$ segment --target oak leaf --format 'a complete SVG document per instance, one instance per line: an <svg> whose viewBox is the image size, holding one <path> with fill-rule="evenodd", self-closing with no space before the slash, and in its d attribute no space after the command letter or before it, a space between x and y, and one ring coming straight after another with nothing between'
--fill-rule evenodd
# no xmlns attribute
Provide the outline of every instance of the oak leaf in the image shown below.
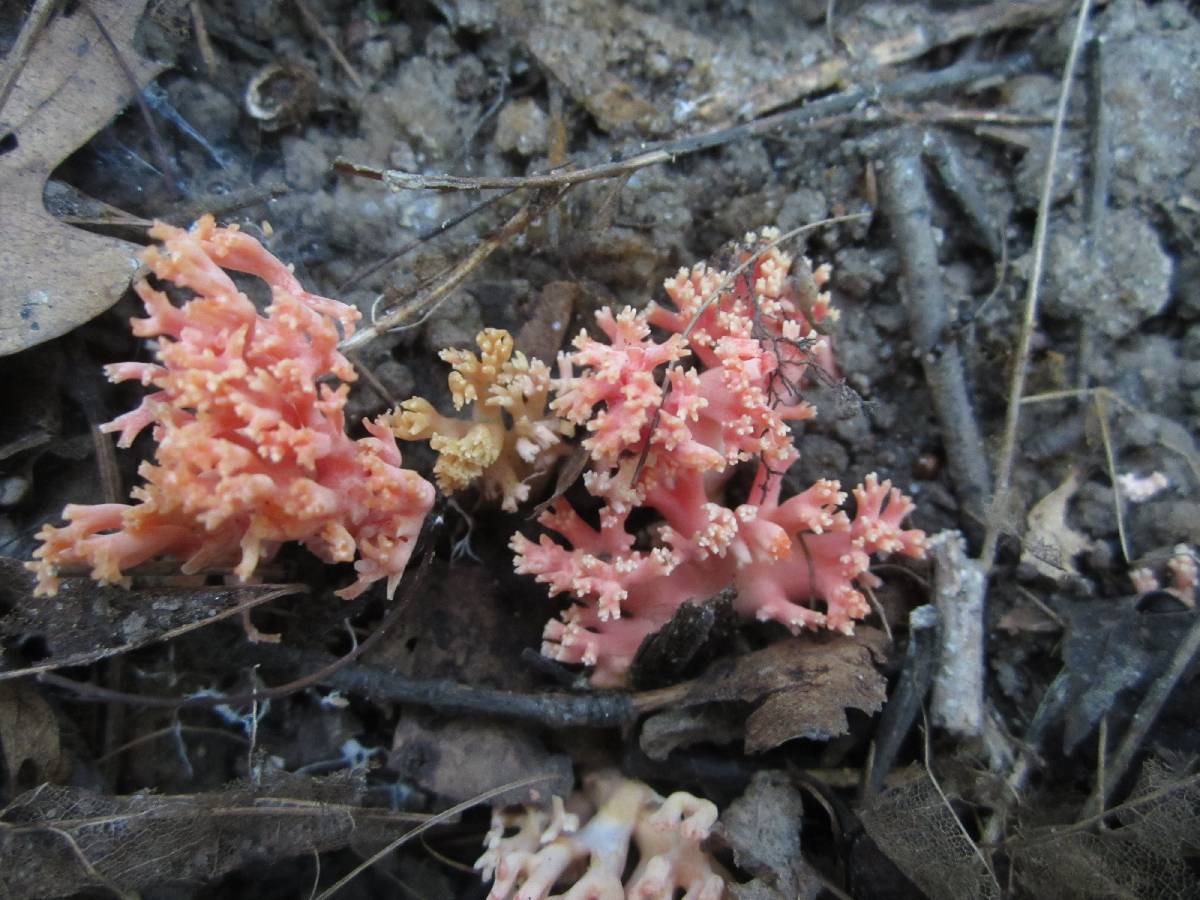
<svg viewBox="0 0 1200 900"><path fill-rule="evenodd" d="M9 149L0 156L0 221L4 222L5 238L0 247L0 356L17 352L63 334L107 309L120 298L138 267L135 244L83 231L56 220L45 208L42 194L49 175L62 161L110 121L134 97L134 89L96 23L82 5L74 13L55 16L35 39L30 54L0 115L0 137ZM147 0L89 0L88 7L99 17L141 87L158 75L166 66L140 57L134 49L134 34Z"/></svg>

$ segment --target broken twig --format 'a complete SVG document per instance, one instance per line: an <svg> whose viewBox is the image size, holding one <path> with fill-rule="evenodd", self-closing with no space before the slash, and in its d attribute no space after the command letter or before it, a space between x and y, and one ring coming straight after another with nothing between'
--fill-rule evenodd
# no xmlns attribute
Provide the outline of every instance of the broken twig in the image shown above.
<svg viewBox="0 0 1200 900"><path fill-rule="evenodd" d="M343 353L354 352L387 331L407 323L435 307L466 280L489 256L510 239L526 229L550 208L557 204L570 189L569 184L552 193L537 194L523 205L507 222L480 242L472 251L431 288L420 293L342 342L339 348Z"/></svg>
<svg viewBox="0 0 1200 900"><path fill-rule="evenodd" d="M960 737L977 737L984 727L985 705L984 577L976 561L967 557L965 537L958 531L943 531L929 541L935 564L935 583L934 600L942 623L940 658L933 689L931 712L934 724Z"/></svg>
<svg viewBox="0 0 1200 900"><path fill-rule="evenodd" d="M951 478L963 506L972 514L981 516L990 481L982 437L967 391L960 352L950 328L949 308L944 293L932 229L929 196L919 156L914 150L898 148L880 168L881 206L891 226L900 257L902 278L901 294L909 314L910 331L930 389L933 405L939 420Z"/></svg>
<svg viewBox="0 0 1200 900"><path fill-rule="evenodd" d="M924 605L913 610L909 616L909 639L899 679L879 721L874 742L860 784L859 803L865 803L878 794L902 744L921 710L924 699L933 680L938 658L938 613L933 605Z"/></svg>

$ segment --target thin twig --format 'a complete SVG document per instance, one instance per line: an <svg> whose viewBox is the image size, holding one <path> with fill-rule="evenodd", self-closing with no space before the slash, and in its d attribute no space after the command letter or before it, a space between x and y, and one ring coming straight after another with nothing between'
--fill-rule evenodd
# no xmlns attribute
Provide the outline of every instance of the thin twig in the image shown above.
<svg viewBox="0 0 1200 900"><path fill-rule="evenodd" d="M337 43L328 32L304 0L294 0L296 6L309 29L324 42L335 60L359 90L365 90L365 84L352 65L342 52Z"/></svg>
<svg viewBox="0 0 1200 900"><path fill-rule="evenodd" d="M997 844L1003 835L1009 811L1012 805L1018 802L1028 780L1041 764L1040 753L1042 743L1051 724L1058 720L1067 696L1068 673L1063 669L1056 677L1042 696L1032 721L1023 735L1023 749L1015 761L1004 783L1005 793L1001 794L990 816L985 824L981 838L982 844L989 847Z"/></svg>
<svg viewBox="0 0 1200 900"><path fill-rule="evenodd" d="M1086 83L1087 91L1087 123L1086 140L1088 157L1084 214L1087 253L1093 266L1100 268L1108 251L1103 245L1103 230L1106 216L1112 169L1111 143L1109 117L1104 100L1104 78L1105 56L1103 39L1097 35L1088 42ZM1090 386L1090 365L1096 351L1098 328L1094 316L1083 316L1078 324L1078 346L1076 358L1076 386L1082 388Z"/></svg>
<svg viewBox="0 0 1200 900"><path fill-rule="evenodd" d="M346 355L357 373L385 405L395 406L399 403L391 394L387 388L376 375L370 366L364 363L357 353L347 353Z"/></svg>
<svg viewBox="0 0 1200 900"><path fill-rule="evenodd" d="M1110 430L1104 392L1096 392L1093 396L1111 486L1114 510L1122 556L1127 565L1131 558L1126 532L1122 496L1117 469L1113 439Z"/></svg>
<svg viewBox="0 0 1200 900"><path fill-rule="evenodd" d="M171 629L145 642L130 642L117 647L81 654L75 654L49 662L21 669L0 671L0 682L11 679L47 673L56 669L86 665L150 644L169 641L182 635L231 617L241 615L254 608L285 596L307 592L308 586L299 584L284 584L251 597L247 600L220 611L209 617ZM69 682L73 684L84 684L79 682Z"/></svg>
<svg viewBox="0 0 1200 900"><path fill-rule="evenodd" d="M999 259L1003 253L1002 231L995 224L982 194L978 188L976 182L966 170L964 161L956 146L938 130L931 129L923 131L921 144L923 153L933 164L942 183L958 203L981 243L989 250L994 258Z"/></svg>
<svg viewBox="0 0 1200 900"><path fill-rule="evenodd" d="M1075 30L1063 74L1039 203L1033 241L1033 253L1024 310L1009 391L1002 447L996 475L996 485L987 520L984 542L980 557L985 573L989 573L994 563L998 541L1009 503L1013 465L1018 439L1021 399L1024 392L1028 361L1037 320L1039 294L1045 261L1051 205L1058 157L1061 145L1072 81L1093 0L1081 0Z"/></svg>
<svg viewBox="0 0 1200 900"><path fill-rule="evenodd" d="M940 425L940 430L952 481L962 506L975 517L982 514L990 480L983 438L968 394L959 347L950 330L949 306L946 301L931 220L931 204L920 158L914 149L898 147L880 167L880 201L899 252L901 267L901 296L908 313L910 331Z"/></svg>
<svg viewBox="0 0 1200 900"><path fill-rule="evenodd" d="M335 659L314 672L285 684L235 695L172 697L132 694L105 689L45 672L38 676L38 680L67 690L86 699L123 702L146 707L165 708L206 707L220 705L237 706L260 701L278 699L327 680L334 674L351 663L382 638L404 613L416 591L424 586L431 565L432 555L427 552L416 571L405 579L403 591L385 617L367 638L344 655Z"/></svg>
<svg viewBox="0 0 1200 900"><path fill-rule="evenodd" d="M429 707L442 713L469 716L482 715L527 722L550 728L609 728L631 723L638 715L668 706L679 698L677 694L665 695L660 691L648 691L636 694L620 691L522 693L463 684L445 680L425 680L410 678L388 669L368 664L357 664L340 669L325 680L329 687L382 702ZM260 648L263 659L307 666L323 663L325 659L287 648ZM687 681L683 690L695 686Z"/></svg>
<svg viewBox="0 0 1200 900"><path fill-rule="evenodd" d="M971 846L974 852L987 871L999 894L1000 886L991 862L982 851L979 845L974 841L950 802L933 771L932 764L932 753L930 735L930 727L927 713L922 706L924 764L925 772L935 790L953 819L965 841Z"/></svg>
<svg viewBox="0 0 1200 900"><path fill-rule="evenodd" d="M153 151L163 175L168 194L174 198L180 194L178 176L174 165L158 130L137 78L103 21L95 11L88 0L81 0L81 4L95 24L130 86L141 116L146 127Z"/></svg>
<svg viewBox="0 0 1200 900"><path fill-rule="evenodd" d="M359 349L377 337L434 307L447 297L467 279L489 256L510 239L523 231L548 209L556 205L571 188L567 185L553 192L537 193L497 230L484 239L442 279L433 287L421 293L342 342L339 348L344 354Z"/></svg>
<svg viewBox="0 0 1200 900"><path fill-rule="evenodd" d="M1001 110L953 107L938 102L929 102L919 107L906 107L895 104L882 104L881 113L898 121L916 125L944 125L977 126L983 124L1017 127L1048 127L1053 125L1053 117L1040 114L1018 113Z"/></svg>
<svg viewBox="0 0 1200 900"><path fill-rule="evenodd" d="M560 188L596 180L611 178L631 173L648 166L670 161L673 154L659 150L645 153L623 160L601 164L581 169L565 169L555 172L522 176L462 176L442 174L424 175L388 169L383 169L357 164L341 157L336 158L333 163L334 169L349 174L383 182L393 190L420 190L465 191L487 189Z"/></svg>
<svg viewBox="0 0 1200 900"><path fill-rule="evenodd" d="M894 636L885 610L876 595L873 588L869 585L864 584L860 587L865 595L866 595L874 613L879 619L887 640L889 647L893 647L895 644Z"/></svg>
<svg viewBox="0 0 1200 900"><path fill-rule="evenodd" d="M240 743L247 743L247 739L240 735L219 728L198 726L184 726L177 721L173 724L142 735L108 751L94 761L98 764L140 745L156 740L162 737L173 737L183 732L221 737Z"/></svg>
<svg viewBox="0 0 1200 900"><path fill-rule="evenodd" d="M1095 808L1098 813L1103 813L1106 805L1106 796L1108 748L1109 720L1108 715L1102 715L1100 719L1097 737L1097 755L1096 778L1092 797L1089 802Z"/></svg>
<svg viewBox="0 0 1200 900"><path fill-rule="evenodd" d="M333 885L317 896L316 900L328 900L357 876L392 853L409 840L477 805L514 789L556 779L558 775L552 773L529 777L508 783L475 796L431 817L420 825L407 832L370 857Z"/></svg>
<svg viewBox="0 0 1200 900"><path fill-rule="evenodd" d="M909 615L909 637L900 676L878 724L867 764L862 770L859 788L859 802L864 805L879 793L901 747L923 705L924 699L932 683L938 661L938 615L935 606L927 605L914 609Z"/></svg>
<svg viewBox="0 0 1200 900"><path fill-rule="evenodd" d="M1112 173L1112 148L1110 116L1104 101L1104 84L1106 60L1106 43L1104 37L1096 37L1088 42L1088 91L1087 114L1088 124L1087 139L1088 161L1085 219L1091 239L1097 240L1107 209Z"/></svg>
<svg viewBox="0 0 1200 900"><path fill-rule="evenodd" d="M853 78L855 67L865 64L876 70L908 61L924 55L936 47L1006 29L1031 27L1056 18L1070 6L1070 0L993 0L989 3L952 11L942 10L926 12L924 21L919 21L856 53L828 56L814 64L778 77L766 79L749 90L719 92L697 103L695 113L699 120L714 121L747 110L755 116L788 106L813 93L829 89ZM885 73L878 81L887 84ZM845 43L844 33L839 43Z"/></svg>
<svg viewBox="0 0 1200 900"><path fill-rule="evenodd" d="M1052 841L1084 831L1112 816L1136 810L1154 803L1174 793L1185 790L1200 781L1200 773L1196 773L1181 780L1164 786L1148 793L1139 795L1108 809L1083 818L1067 826L1061 828L1052 826L1045 831L1022 837L1015 837L1004 843L1007 849L1021 849Z"/></svg>
<svg viewBox="0 0 1200 900"><path fill-rule="evenodd" d="M216 76L218 68L215 53L205 20L202 5L202 0L191 0L190 8L193 30L201 57L204 63L206 72L210 79Z"/></svg>
<svg viewBox="0 0 1200 900"><path fill-rule="evenodd" d="M564 167L554 171L523 176L502 177L496 176L473 177L444 174L422 175L361 165L338 157L333 167L349 174L385 182L394 188L450 190L507 189L537 187L556 187L618 176L654 164L674 161L680 157L789 128L811 126L833 121L831 116L856 110L864 104L876 104L888 99L917 99L979 80L1011 77L1032 68L1032 60L1027 54L1020 54L997 63L962 63L941 70L904 76L878 86L857 88L809 102L799 108L769 115L753 121L639 149L637 153L624 158L588 166Z"/></svg>
<svg viewBox="0 0 1200 900"><path fill-rule="evenodd" d="M960 531L948 530L934 535L929 542L934 564L935 587L934 598L941 622L939 662L932 691L932 714L935 725L960 738L977 737L983 732L986 716L985 685L986 675L985 652L986 634L984 600L986 582L978 562L967 555L966 540Z"/></svg>
<svg viewBox="0 0 1200 900"><path fill-rule="evenodd" d="M452 217L421 233L415 238L381 259L354 273L337 288L338 294L343 294L356 284L392 264L417 247L437 236L450 230L480 212L515 192L510 191L492 196L470 207L459 215Z"/></svg>
<svg viewBox="0 0 1200 900"><path fill-rule="evenodd" d="M7 54L4 69L0 76L0 111L1 113L28 59L35 40L47 23L61 0L37 0L25 21L14 44Z"/></svg>

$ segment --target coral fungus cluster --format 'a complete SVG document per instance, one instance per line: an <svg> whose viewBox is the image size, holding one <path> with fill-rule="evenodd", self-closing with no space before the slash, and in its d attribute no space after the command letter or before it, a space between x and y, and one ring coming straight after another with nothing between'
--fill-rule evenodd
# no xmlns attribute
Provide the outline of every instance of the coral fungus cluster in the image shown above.
<svg viewBox="0 0 1200 900"><path fill-rule="evenodd" d="M147 318L132 320L135 335L157 339L157 363L123 363L107 367L111 381L137 380L154 389L135 410L106 425L127 447L146 426L152 426L157 448L154 460L139 469L145 483L133 491L134 504L70 505L63 513L69 525L43 528L33 568L39 576L38 593L54 594L60 568L86 565L101 583L125 583L125 571L151 558L168 555L180 559L184 573L229 564L242 582L251 579L258 565L284 542L299 541L325 562L355 562L358 580L338 593L349 599L382 578L392 592L405 568L422 523L434 500L434 486L404 468L391 430L383 420L364 423L372 436L355 441L345 434L343 409L354 370L337 349L340 336L352 333L358 312L347 305L305 292L290 270L253 238L233 228L219 228L206 216L189 231L158 223L150 233L164 244L148 248L142 257L156 277L194 295L179 307L144 280L135 287L147 310ZM272 299L264 317L224 270L258 276L269 286Z"/></svg>
<svg viewBox="0 0 1200 900"><path fill-rule="evenodd" d="M571 424L546 411L551 385L550 369L542 362L514 351L513 339L507 331L489 328L477 335L478 356L468 350L447 348L439 356L453 367L448 382L456 411L472 403L473 420L441 416L425 398L411 397L391 419L395 435L406 440L428 440L438 456L433 470L439 486L446 493L454 493L477 481L485 498L500 498L505 511L513 511L529 497L530 481L548 470L566 447L561 440L574 434Z"/></svg>
<svg viewBox="0 0 1200 900"><path fill-rule="evenodd" d="M395 438L429 440L438 457L435 478L447 494L478 481L482 493L514 511L581 426L590 466L583 483L599 504L595 525L559 496L538 520L559 538L513 536L516 567L573 601L545 630L543 652L558 660L592 666L596 683L620 684L643 640L664 625L681 605L734 588L737 611L793 629L825 627L848 633L869 608L861 589L876 582L868 569L875 554L923 555L925 536L900 524L914 504L888 483L870 475L855 489L852 515L837 481L822 480L788 499L782 497L783 475L798 457L789 423L814 416L801 390L814 373L834 370L824 323L836 316L823 289L829 270L794 261L774 245L775 231L749 235L734 250L728 272L697 264L665 282L671 305L596 313L605 341L580 332L554 380L547 366L516 351L507 331L487 328L476 337L479 351L443 350L455 408L474 407L471 421L442 416L424 399L413 397L399 411L365 424L371 436L354 442L344 431L343 408L354 371L336 347L353 329L357 313L341 303L305 292L290 271L251 237L203 218L190 232L158 224L151 234L164 242L143 257L156 276L194 295L179 307L144 281L137 286L149 316L133 322L135 335L158 338L157 363L122 363L108 368L112 381L137 380L154 388L139 408L105 427L120 432L123 447L151 424L157 444L155 461L143 464L134 505L68 506L66 527L45 527L35 563L41 593L54 593L60 567L86 565L100 582L122 582L127 569L155 556L172 555L189 571L229 564L243 582L285 541L299 541L327 562L357 561L358 580L340 593L351 598L380 578L393 591L433 497L433 487L401 464ZM263 316L223 269L259 276L271 288L272 302ZM749 493L734 500L730 475L744 462L756 467ZM652 510L660 522L636 534L629 518L636 510Z"/></svg>
<svg viewBox="0 0 1200 900"><path fill-rule="evenodd" d="M1172 555L1165 566L1168 576L1165 585L1159 578L1154 569L1148 566L1136 568L1129 573L1134 588L1139 594L1159 590L1163 590L1177 597L1184 605L1191 607L1195 605L1197 589L1200 584L1200 569L1195 551L1186 544L1180 544L1175 547Z"/></svg>
<svg viewBox="0 0 1200 900"><path fill-rule="evenodd" d="M611 770L586 776L582 790L548 810L534 806L495 811L484 854L476 864L485 880L494 880L488 900L544 900L557 885L566 889L560 896L575 898L676 897L681 890L688 900L718 900L725 895L726 880L722 869L701 846L719 817L714 804L681 791L664 799L642 782L626 778ZM631 847L636 847L639 862L625 883L622 879Z"/></svg>
<svg viewBox="0 0 1200 900"><path fill-rule="evenodd" d="M595 683L620 683L643 639L663 626L685 600L703 601L732 585L736 590L735 608L746 616L779 622L794 630L822 626L846 632L870 609L860 587L877 583L868 569L874 554L924 555L925 535L900 525L914 504L897 489L871 475L854 492L855 514L840 509L846 498L837 481L823 480L787 500L781 500L783 474L798 456L787 422L814 416L799 389L814 367L832 368L829 341L816 330L831 313L828 295L819 291L829 276L825 268L791 274L792 260L770 243L776 232L747 236L728 273L699 265L665 282L673 308L654 305L646 312L600 310L596 320L607 342L580 333L565 359L552 410L589 432L584 444L592 459L585 486L601 503L595 528L561 497L538 520L566 543L544 534L537 543L518 533L512 542L518 572L531 574L574 602L545 629L543 652L557 660L594 666ZM758 469L746 502L728 506L724 496L735 465L752 459ZM631 512L651 508L662 520L644 547L626 525ZM651 335L652 324L668 332L661 342Z"/></svg>

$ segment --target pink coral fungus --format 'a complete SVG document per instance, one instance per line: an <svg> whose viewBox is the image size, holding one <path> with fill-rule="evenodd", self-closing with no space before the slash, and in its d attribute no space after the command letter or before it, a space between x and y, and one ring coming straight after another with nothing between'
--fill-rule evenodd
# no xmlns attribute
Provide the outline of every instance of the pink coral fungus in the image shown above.
<svg viewBox="0 0 1200 900"><path fill-rule="evenodd" d="M597 529L560 498L538 520L569 545L542 536L537 543L518 533L512 541L517 569L572 597L575 603L545 628L543 652L557 660L595 666L595 683L619 684L643 639L663 626L685 600L703 601L732 586L736 589L735 609L749 617L780 622L794 631L821 626L846 632L870 610L860 588L878 583L868 570L873 554L924 555L925 534L900 525L914 504L898 490L871 475L853 491L856 507L853 517L841 508L846 498L837 481L823 480L787 500L781 500L782 476L798 457L788 422L814 416L799 390L815 368L832 371L830 342L815 327L833 316L823 287L829 270L812 270L805 259L793 275L791 258L771 243L777 232L746 236L728 273L698 265L665 282L675 309L653 306L646 312L600 310L596 319L608 343L579 334L572 353L560 359L562 374L551 409L590 432L584 443L592 458L584 484L602 502ZM726 505L724 491L735 464L756 459L757 472L746 503ZM634 508L650 508L662 518L649 545L641 548L625 524ZM651 324L669 332L662 342L651 336ZM691 356L701 367L683 367Z"/></svg>
<svg viewBox="0 0 1200 900"><path fill-rule="evenodd" d="M139 468L145 483L132 491L135 504L69 505L64 511L65 527L44 526L32 567L39 576L38 593L55 594L61 567L87 566L99 582L127 584L126 569L164 554L180 559L184 573L235 564L234 573L244 583L285 542L298 541L327 563L356 561L357 580L338 594L352 599L377 580L386 579L389 593L395 589L434 497L433 485L402 466L395 440L386 422L364 422L371 436L355 441L345 434L343 411L354 369L337 348L340 332L350 335L360 314L346 304L305 292L289 268L237 227L220 228L206 215L189 231L158 223L150 231L164 246L147 248L142 258L156 276L194 295L179 307L145 281L135 285L148 317L131 321L136 336L157 338L157 363L121 363L106 368L111 381L138 380L154 389L137 408L103 427L119 433L123 448L150 425L157 445L155 459ZM264 317L224 270L258 276L270 287L272 299Z"/></svg>
<svg viewBox="0 0 1200 900"><path fill-rule="evenodd" d="M687 900L718 900L725 896L726 879L723 870L701 846L717 821L717 807L708 801L680 791L664 799L643 783L609 770L586 777L583 790L572 795L565 804L556 797L552 812L534 806L495 811L485 853L476 864L486 880L494 878L489 900L546 900L557 884L566 891L554 897L604 900L620 898L670 898L682 895ZM626 881L622 880L631 847L636 847L639 862Z"/></svg>

